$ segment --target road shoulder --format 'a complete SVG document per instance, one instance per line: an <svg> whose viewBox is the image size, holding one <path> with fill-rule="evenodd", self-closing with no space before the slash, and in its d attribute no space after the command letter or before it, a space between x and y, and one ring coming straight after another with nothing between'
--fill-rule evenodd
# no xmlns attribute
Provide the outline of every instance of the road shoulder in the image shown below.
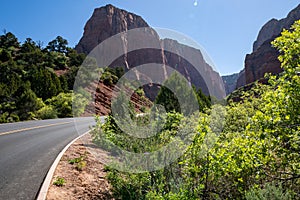
<svg viewBox="0 0 300 200"><path fill-rule="evenodd" d="M105 179L106 173L104 169L104 165L92 155L88 149L89 148L82 143L90 142L92 144L90 135L86 134L81 138L75 141L67 150L63 155L58 164L56 168L49 186L48 192L46 198L47 200L66 199L113 199L111 192L111 188L107 180ZM61 186L59 186L52 184L59 179L66 183ZM73 161L73 164L70 164L70 161Z"/></svg>

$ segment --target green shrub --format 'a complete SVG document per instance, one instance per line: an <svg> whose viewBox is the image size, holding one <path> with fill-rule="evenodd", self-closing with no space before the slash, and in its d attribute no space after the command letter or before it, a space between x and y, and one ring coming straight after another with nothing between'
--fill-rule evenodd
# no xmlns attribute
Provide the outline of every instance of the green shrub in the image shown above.
<svg viewBox="0 0 300 200"><path fill-rule="evenodd" d="M57 177L55 181L54 180L53 185L55 185L59 187L61 187L66 183L65 179L61 177Z"/></svg>
<svg viewBox="0 0 300 200"><path fill-rule="evenodd" d="M58 117L57 115L57 111L52 107L54 106L49 105L45 105L45 106L41 108L41 109L36 112L36 117L40 119L54 119Z"/></svg>
<svg viewBox="0 0 300 200"><path fill-rule="evenodd" d="M77 164L75 168L79 171L82 171L84 167L85 168L87 164L87 162L83 160L78 163Z"/></svg>
<svg viewBox="0 0 300 200"><path fill-rule="evenodd" d="M278 186L275 185L271 183L272 184L267 183L263 189L259 188L254 188L249 191L246 192L245 196L246 200L291 200L292 198L291 194L287 191L285 192L282 187L281 184Z"/></svg>
<svg viewBox="0 0 300 200"><path fill-rule="evenodd" d="M85 155L82 155L79 157L71 159L67 162L69 162L69 164L75 165L75 167L78 171L82 171L84 167L86 167L87 162L85 161L86 157L86 153Z"/></svg>

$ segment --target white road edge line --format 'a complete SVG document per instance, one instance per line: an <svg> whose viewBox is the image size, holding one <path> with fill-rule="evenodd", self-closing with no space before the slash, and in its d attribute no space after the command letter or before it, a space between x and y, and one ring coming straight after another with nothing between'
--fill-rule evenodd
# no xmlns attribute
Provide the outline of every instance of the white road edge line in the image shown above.
<svg viewBox="0 0 300 200"><path fill-rule="evenodd" d="M60 152L55 160L52 165L48 172L41 188L39 192L38 196L36 200L46 200L46 198L51 181L53 177L55 171L59 162L64 154L72 144L76 142L79 139L90 132L92 130L90 130L79 136L72 141Z"/></svg>

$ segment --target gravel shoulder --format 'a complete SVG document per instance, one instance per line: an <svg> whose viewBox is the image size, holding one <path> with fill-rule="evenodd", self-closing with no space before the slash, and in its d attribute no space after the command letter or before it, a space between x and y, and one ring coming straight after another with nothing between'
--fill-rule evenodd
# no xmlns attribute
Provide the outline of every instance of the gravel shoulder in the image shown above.
<svg viewBox="0 0 300 200"><path fill-rule="evenodd" d="M61 159L56 169L51 182L47 195L46 199L48 200L67 199L71 200L80 199L113 199L111 191L111 187L107 180L105 179L106 173L104 169L104 165L98 160L90 153L89 148L93 148L91 137L88 133L83 138L79 139L74 143L70 146ZM61 186L59 186L52 184L60 178L66 182ZM107 156L107 153L99 149L96 150L104 157ZM76 162L70 165L70 161ZM87 143L89 145L83 145Z"/></svg>

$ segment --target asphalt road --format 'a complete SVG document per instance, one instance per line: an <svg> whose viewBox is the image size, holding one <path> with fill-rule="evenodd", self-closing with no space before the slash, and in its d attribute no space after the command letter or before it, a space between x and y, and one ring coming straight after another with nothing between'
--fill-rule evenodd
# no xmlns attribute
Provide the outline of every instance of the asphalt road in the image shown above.
<svg viewBox="0 0 300 200"><path fill-rule="evenodd" d="M0 200L13 200L11 199L21 200L25 199L31 200L36 198L45 177L49 169L57 156L67 144L80 135L88 131L95 123L95 119L91 117L89 118L76 118L35 121L6 124L0 124Z"/></svg>

